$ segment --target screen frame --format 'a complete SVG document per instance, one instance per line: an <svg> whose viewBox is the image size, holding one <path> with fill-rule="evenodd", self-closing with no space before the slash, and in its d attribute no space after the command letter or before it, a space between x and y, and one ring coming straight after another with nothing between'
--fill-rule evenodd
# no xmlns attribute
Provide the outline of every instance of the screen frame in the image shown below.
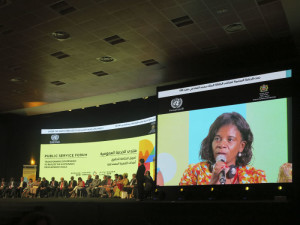
<svg viewBox="0 0 300 225"><path fill-rule="evenodd" d="M289 154L289 157L292 157L293 169L293 183L272 183L250 184L220 185L203 185L181 186L157 186L157 192L162 193L168 193L174 197L179 199L183 198L185 199L189 196L188 198L194 200L200 200L214 198L217 196L218 200L220 198L219 193L212 192L217 190L223 193L225 198L232 197L230 193L233 191L239 193L237 198L241 200L241 196L246 196L245 188L255 189L255 194L253 194L252 198L273 199L275 195L285 195L290 197L295 195L295 186L297 182L299 174L296 170L298 164L296 156L298 154L292 150L292 154ZM194 85L199 85L208 83L251 76L279 71L288 70L292 70L291 84L295 82L299 69L296 65L289 65L287 66L276 66L265 68L254 68L246 70L227 71L215 73L211 77L205 76L201 79L194 79L190 81L169 85L157 87L157 97L159 96L159 92L174 89L193 86ZM290 85L291 91L291 96L288 107L289 107L288 112L288 148L295 149L295 142L296 132L299 133L296 129L296 124L299 124L299 120L295 121L296 108L298 98L296 98L295 91ZM156 145L157 146L156 159L159 152L159 143L158 139L159 135L159 99L158 97L157 122ZM156 162L156 177L157 173L157 160ZM266 191L270 194L265 195Z"/></svg>

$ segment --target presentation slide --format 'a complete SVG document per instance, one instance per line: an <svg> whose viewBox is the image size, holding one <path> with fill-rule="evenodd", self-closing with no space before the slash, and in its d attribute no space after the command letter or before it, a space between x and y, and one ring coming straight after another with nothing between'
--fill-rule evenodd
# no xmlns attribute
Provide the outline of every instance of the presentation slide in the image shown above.
<svg viewBox="0 0 300 225"><path fill-rule="evenodd" d="M234 164L229 168L223 168L226 172L224 177L227 184L269 183L292 182L292 152L290 143L291 131L290 117L291 105L291 93L287 91L290 84L291 70L274 73L281 78L271 79L269 74L260 76L259 82L253 82L257 79L248 78L249 84L244 78L176 89L162 90L159 94L159 114L157 118L157 126L158 132L157 141L158 145L157 158L157 185L164 186L193 185L205 185L220 184L220 173L215 181L212 177L216 161L219 161L218 155L223 155L227 164ZM231 85L227 87L222 86L230 83L232 81ZM200 87L207 88L203 93ZM222 87L216 89L216 83ZM246 83L241 85L242 81ZM238 84L232 87L234 83Z"/></svg>
<svg viewBox="0 0 300 225"><path fill-rule="evenodd" d="M89 127L79 128L42 130L42 141L40 155L40 176L45 177L50 180L54 176L57 180L62 176L68 181L72 175L76 178L81 177L85 180L90 173L92 176L99 175L102 180L103 175L111 175L128 173L130 179L132 174L137 172L139 159L144 158L146 169L150 171L151 175L155 177L155 164L154 160L155 152L155 116L141 120L117 124L94 127Z"/></svg>

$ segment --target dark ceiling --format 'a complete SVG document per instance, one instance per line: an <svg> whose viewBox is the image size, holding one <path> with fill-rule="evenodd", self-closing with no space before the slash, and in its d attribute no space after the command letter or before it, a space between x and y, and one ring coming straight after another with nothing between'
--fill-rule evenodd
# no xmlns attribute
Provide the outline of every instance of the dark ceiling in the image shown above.
<svg viewBox="0 0 300 225"><path fill-rule="evenodd" d="M299 1L295 0L151 0L67 0L63 1L51 0L0 0L0 77L1 87L0 112L26 113L30 115L104 104L154 95L156 86L208 75L207 68L219 67L237 64L243 65L243 60L280 61L298 57L299 44L297 40L299 28ZM39 104L43 106L28 108Z"/></svg>

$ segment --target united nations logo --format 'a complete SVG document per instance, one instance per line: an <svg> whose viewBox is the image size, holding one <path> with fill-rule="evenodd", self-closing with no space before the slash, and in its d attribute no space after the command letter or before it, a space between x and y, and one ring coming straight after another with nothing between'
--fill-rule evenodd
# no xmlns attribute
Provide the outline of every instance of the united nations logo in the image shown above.
<svg viewBox="0 0 300 225"><path fill-rule="evenodd" d="M51 135L51 140L54 141L58 141L59 139L59 135L55 134Z"/></svg>
<svg viewBox="0 0 300 225"><path fill-rule="evenodd" d="M171 107L175 109L176 109L181 107L183 102L182 98L175 98L171 100Z"/></svg>
<svg viewBox="0 0 300 225"><path fill-rule="evenodd" d="M260 86L260 92L267 92L268 90L268 85L263 84L263 85Z"/></svg>

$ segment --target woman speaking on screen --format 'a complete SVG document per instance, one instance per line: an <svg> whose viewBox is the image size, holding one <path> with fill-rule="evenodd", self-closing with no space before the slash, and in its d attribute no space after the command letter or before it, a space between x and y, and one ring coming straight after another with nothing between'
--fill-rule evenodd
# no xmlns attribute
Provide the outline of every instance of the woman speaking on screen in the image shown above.
<svg viewBox="0 0 300 225"><path fill-rule="evenodd" d="M252 149L253 135L249 126L245 119L238 113L234 112L230 113L224 113L217 118L210 127L208 135L201 143L200 156L203 161L196 164L191 164L184 172L179 185L201 185L205 184L209 185L220 184L235 184L258 183L266 183L266 176L263 170L256 169L248 164L250 163L252 156Z"/></svg>

